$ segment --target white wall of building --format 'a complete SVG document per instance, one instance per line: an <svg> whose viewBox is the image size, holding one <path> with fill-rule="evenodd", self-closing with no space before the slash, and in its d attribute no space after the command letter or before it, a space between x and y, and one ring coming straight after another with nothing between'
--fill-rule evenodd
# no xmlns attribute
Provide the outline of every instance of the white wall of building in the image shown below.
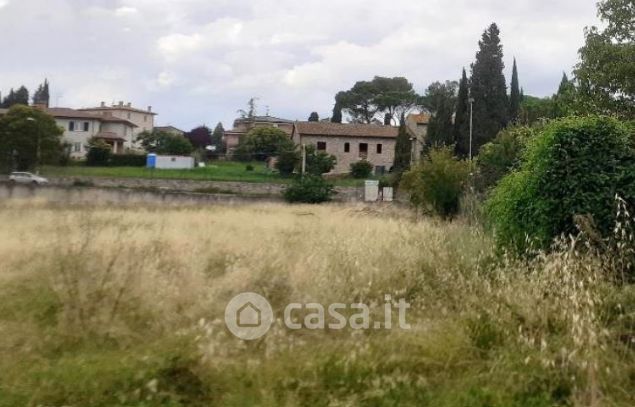
<svg viewBox="0 0 635 407"><path fill-rule="evenodd" d="M63 142L69 143L70 147L71 157L77 159L84 158L87 152L87 148L88 140L99 132L101 123L96 119L87 119L83 118L79 119L56 118L56 123L64 129L63 138Z"/></svg>

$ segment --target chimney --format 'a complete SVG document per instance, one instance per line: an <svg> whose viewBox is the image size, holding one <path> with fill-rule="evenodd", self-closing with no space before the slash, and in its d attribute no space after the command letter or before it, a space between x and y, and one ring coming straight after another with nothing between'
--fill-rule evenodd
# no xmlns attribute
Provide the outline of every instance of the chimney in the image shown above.
<svg viewBox="0 0 635 407"><path fill-rule="evenodd" d="M106 107L106 104L103 100L101 103L101 107L104 108Z"/></svg>
<svg viewBox="0 0 635 407"><path fill-rule="evenodd" d="M119 107L123 107L124 103L123 101L119 101Z"/></svg>
<svg viewBox="0 0 635 407"><path fill-rule="evenodd" d="M148 112L152 112L152 106L148 106Z"/></svg>
<svg viewBox="0 0 635 407"><path fill-rule="evenodd" d="M128 102L127 105L127 107L131 107L131 102Z"/></svg>

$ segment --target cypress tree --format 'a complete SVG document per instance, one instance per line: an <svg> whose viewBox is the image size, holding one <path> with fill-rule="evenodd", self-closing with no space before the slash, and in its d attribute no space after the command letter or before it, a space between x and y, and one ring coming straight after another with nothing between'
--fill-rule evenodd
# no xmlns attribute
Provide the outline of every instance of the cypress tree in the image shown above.
<svg viewBox="0 0 635 407"><path fill-rule="evenodd" d="M510 118L509 116L511 122L518 122L520 113L521 98L519 86L519 81L517 67L516 59L514 58L513 66L513 70L511 83L510 106Z"/></svg>
<svg viewBox="0 0 635 407"><path fill-rule="evenodd" d="M339 92L335 97L335 104L333 109L333 113L331 118L331 122L336 123L342 123L342 114L343 104L342 99L344 96L344 92Z"/></svg>
<svg viewBox="0 0 635 407"><path fill-rule="evenodd" d="M393 172L399 175L409 169L411 161L412 147L412 143L406 127L405 115L402 113L398 134L395 145L395 153L393 167Z"/></svg>
<svg viewBox="0 0 635 407"><path fill-rule="evenodd" d="M507 125L509 105L507 94L507 87L504 75L503 51L499 36L500 32L497 26L494 22L483 34L479 44L479 50L476 55L476 59L472 66L471 95L474 100L473 109L473 155L477 155L479 150L482 145L494 139L498 132Z"/></svg>
<svg viewBox="0 0 635 407"><path fill-rule="evenodd" d="M459 86L456 110L454 126L454 139L456 143L456 154L461 157L467 157L469 150L469 84L465 68L462 70L462 77L460 81Z"/></svg>

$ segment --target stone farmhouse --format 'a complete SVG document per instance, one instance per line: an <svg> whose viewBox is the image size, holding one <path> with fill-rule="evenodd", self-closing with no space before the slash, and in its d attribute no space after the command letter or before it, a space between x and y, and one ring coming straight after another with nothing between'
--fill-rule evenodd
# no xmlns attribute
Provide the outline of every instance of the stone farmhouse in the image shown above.
<svg viewBox="0 0 635 407"><path fill-rule="evenodd" d="M361 160L367 160L373 165L375 174L380 175L390 171L394 161L395 145L398 132L398 127L370 124L345 124L325 122L296 122L293 131L293 139L296 144L314 145L318 151L322 151L335 156L338 162L331 173L336 174L344 174L349 172L351 164Z"/></svg>

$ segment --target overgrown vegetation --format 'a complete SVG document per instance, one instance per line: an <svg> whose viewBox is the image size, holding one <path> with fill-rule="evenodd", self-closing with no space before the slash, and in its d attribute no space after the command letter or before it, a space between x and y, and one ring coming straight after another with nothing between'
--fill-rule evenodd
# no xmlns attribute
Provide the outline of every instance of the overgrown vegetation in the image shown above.
<svg viewBox="0 0 635 407"><path fill-rule="evenodd" d="M365 160L361 160L350 164L350 173L353 178L360 179L369 178L372 173L373 169L373 165L369 161Z"/></svg>
<svg viewBox="0 0 635 407"><path fill-rule="evenodd" d="M308 203L315 204L330 201L334 193L334 186L329 182L320 176L309 174L304 174L306 175L296 177L290 185L285 190L283 195L286 201L292 203Z"/></svg>
<svg viewBox="0 0 635 407"><path fill-rule="evenodd" d="M69 208L44 203L3 203L0 213L0 353L0 406L37 405L119 406L354 405L482 406L633 405L633 349L635 294L631 285L614 284L606 258L579 249L586 242L562 243L550 254L540 254L525 262L510 258L494 261L494 247L487 234L460 222L412 221L411 215L388 208L291 206L267 205L192 209L174 208ZM225 329L222 319L227 300L244 291L256 291L268 298L278 316L288 302L359 302L383 304L386 294L411 302L407 317L412 330L287 331L278 319L270 332L258 342L241 343Z"/></svg>

